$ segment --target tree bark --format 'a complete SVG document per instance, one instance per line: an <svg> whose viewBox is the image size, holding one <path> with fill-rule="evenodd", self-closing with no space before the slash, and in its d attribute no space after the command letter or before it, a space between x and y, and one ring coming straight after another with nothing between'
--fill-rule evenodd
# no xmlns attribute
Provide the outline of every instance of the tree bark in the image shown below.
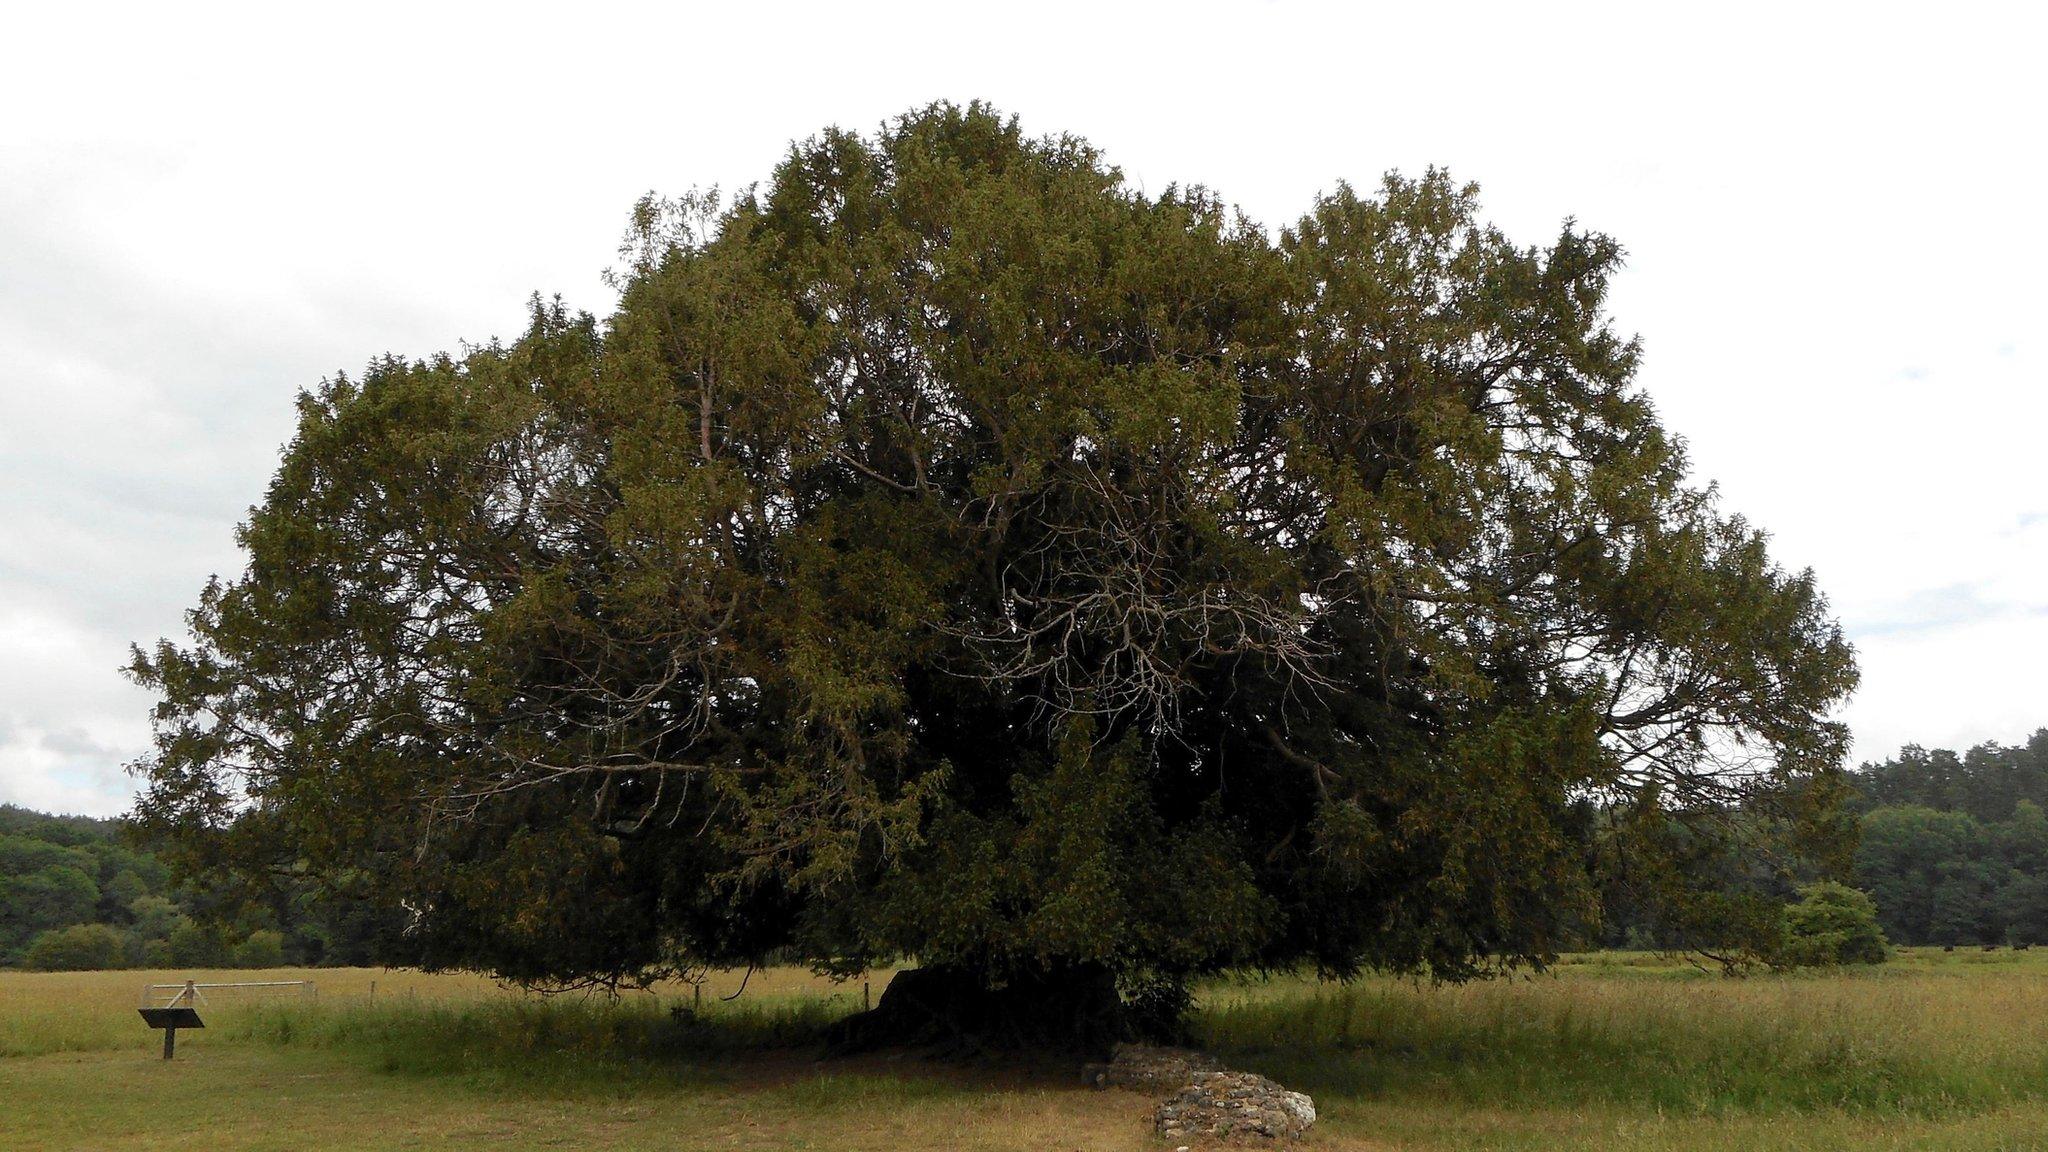
<svg viewBox="0 0 2048 1152"><path fill-rule="evenodd" d="M828 1045L836 1055L888 1048L915 1048L940 1056L973 1056L997 1052L1047 1051L1106 1059L1115 1043L1136 1038L1136 1020L1118 995L1115 975L1101 966L1081 965L1010 977L995 988L983 972L958 967L936 966L901 971L892 980L873 1009L844 1019L827 1032Z"/></svg>

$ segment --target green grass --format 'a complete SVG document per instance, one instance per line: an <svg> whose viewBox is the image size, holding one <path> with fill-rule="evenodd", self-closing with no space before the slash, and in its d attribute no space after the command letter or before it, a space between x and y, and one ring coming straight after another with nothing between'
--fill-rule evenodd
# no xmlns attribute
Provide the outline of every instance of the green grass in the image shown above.
<svg viewBox="0 0 2048 1152"><path fill-rule="evenodd" d="M622 998L530 997L474 978L321 971L318 1000L211 997L206 1031L181 1035L178 1060L166 1066L132 1009L147 973L0 974L0 1145L10 1149L746 1148L1165 1149L1146 1123L1152 1101L1132 1093L1083 1091L1067 1067L955 1068L912 1059L821 1060L816 1038L826 1023L860 1007L861 989L782 971L758 974L735 1002L740 974L719 974L700 1003L679 987ZM1316 1096L1323 1117L1309 1143L1324 1148L1735 1152L1752 1149L2048 1149L2048 953L1912 952L1876 971L1731 979L1661 957L1615 954L1571 958L1543 976L1450 988L1379 978L1332 986L1292 977L1218 982L1204 990L1196 1026L1205 1047Z"/></svg>

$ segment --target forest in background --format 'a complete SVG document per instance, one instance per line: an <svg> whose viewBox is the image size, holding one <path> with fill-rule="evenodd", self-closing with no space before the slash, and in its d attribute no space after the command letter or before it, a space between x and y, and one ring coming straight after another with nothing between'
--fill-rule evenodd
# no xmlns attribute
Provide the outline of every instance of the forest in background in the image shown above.
<svg viewBox="0 0 2048 1152"><path fill-rule="evenodd" d="M308 887L282 878L271 901L229 911L178 885L163 862L128 836L123 820L49 815L0 804L0 967L75 969L135 967L246 967L402 964L408 959L397 918L362 904L314 900ZM1886 761L1866 763L1850 774L1850 809L1860 821L1860 836L1851 884L1871 894L1887 937L1896 944L1927 945L2048 942L2048 728L2019 745L1987 743L1961 753L1910 746ZM1625 910L1611 909L1599 944L1646 947L1669 943Z"/></svg>
<svg viewBox="0 0 2048 1152"><path fill-rule="evenodd" d="M1871 894L1888 937L1899 944L2048 943L2048 775L2048 730L2037 730L2024 745L1983 744L1962 753L1909 746L1893 759L1864 766L1851 777L1856 788L1850 804L1860 817L1860 840L1855 859L1854 884Z"/></svg>
<svg viewBox="0 0 2048 1152"><path fill-rule="evenodd" d="M281 884L278 898L266 906L228 910L211 906L206 895L178 885L166 864L128 835L125 820L43 814L13 805L0 805L0 967L76 970L135 967L178 968L372 964L398 960L393 920L362 906L313 901L302 885Z"/></svg>

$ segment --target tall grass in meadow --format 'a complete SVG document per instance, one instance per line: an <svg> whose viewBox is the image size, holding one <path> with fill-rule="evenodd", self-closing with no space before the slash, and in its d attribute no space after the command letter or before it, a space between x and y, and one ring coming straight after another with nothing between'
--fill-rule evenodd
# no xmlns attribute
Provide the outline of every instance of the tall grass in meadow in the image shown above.
<svg viewBox="0 0 2048 1152"><path fill-rule="evenodd" d="M849 1010L840 998L784 999L690 1010L644 997L616 1000L575 996L436 1003L404 999L334 1006L266 1005L238 1015L222 1038L288 1048L333 1049L369 1058L383 1071L410 1075L458 1077L477 1087L631 1091L653 1078L665 1082L722 1080L736 1057L814 1046L824 1028Z"/></svg>
<svg viewBox="0 0 2048 1152"><path fill-rule="evenodd" d="M1690 1115L1823 1110L1943 1117L2048 1096L2048 975L2031 966L1958 978L1912 972L1694 979L1679 971L1656 979L1581 972L1456 987L1435 987L1375 978L1340 987L1284 980L1216 990L1196 1024L1203 1045L1314 1095L1442 1101L1467 1106L1554 1108L1616 1102Z"/></svg>
<svg viewBox="0 0 2048 1152"><path fill-rule="evenodd" d="M747 1045L778 1047L812 1032L818 1019L835 1018L861 1006L861 985L832 983L795 969L715 973L699 996L686 984L608 998L571 994L543 998L472 974L360 969L278 970L258 971L129 971L50 973L0 971L0 1058L121 1049L153 1050L157 1042L142 1026L136 1012L145 984L176 985L190 978L204 983L312 979L318 991L263 989L206 991L200 1007L208 1027L194 1042L249 1042L342 1048L384 1045L445 1052L455 1037L468 1037L475 1053L532 1051L552 1044L581 1058L658 1054L678 1044L728 1052ZM668 1014L676 1006L694 1023L683 1024Z"/></svg>
<svg viewBox="0 0 2048 1152"><path fill-rule="evenodd" d="M125 1049L150 1050L159 1043L142 1025L134 1009L143 1002L145 985L178 985L189 979L205 983L312 979L315 992L279 989L217 990L206 992L200 1008L210 1028L229 1027L244 1014L269 1008L299 1011L325 1005L332 1007L368 1002L372 981L382 980L386 1002L471 1002L508 996L488 980L468 975L426 975L368 969L269 970L137 970L49 973L0 970L0 1058ZM156 990L150 1003L164 1003L171 993Z"/></svg>

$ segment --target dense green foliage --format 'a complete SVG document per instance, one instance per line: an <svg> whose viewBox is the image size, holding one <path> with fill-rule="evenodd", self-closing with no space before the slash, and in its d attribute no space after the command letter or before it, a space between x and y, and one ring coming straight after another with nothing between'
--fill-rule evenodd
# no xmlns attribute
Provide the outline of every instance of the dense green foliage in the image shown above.
<svg viewBox="0 0 2048 1152"><path fill-rule="evenodd" d="M1160 987L1227 966L1307 962L1340 974L1370 965L1456 977L1549 955L1594 917L1610 862L1642 856L1673 892L1769 836L1813 830L1846 739L1827 715L1854 683L1852 657L1811 580L1774 567L1759 531L1719 513L1632 380L1639 354L1603 314L1619 246L1569 226L1548 247L1520 247L1478 220L1475 191L1434 172L1362 194L1342 185L1277 234L1238 218L1204 190L1136 191L1081 140L1031 138L986 109L938 106L863 137L834 130L794 147L769 184L720 209L714 196L642 203L628 238L618 311L603 321L540 305L520 340L415 362L387 359L303 396L298 434L242 535L248 571L204 591L188 640L136 652L134 674L163 698L141 815L189 868L258 901L282 872L380 907L408 906L425 960L543 982L617 979L780 954L845 971L898 955L997 981L1072 970ZM1737 803L1762 817L1731 837L1725 814Z"/></svg>
<svg viewBox="0 0 2048 1152"><path fill-rule="evenodd" d="M78 967L67 961L91 951L102 967L140 963L148 956L167 956L174 931L190 922L173 899L169 869L152 855L123 841L118 821L48 816L11 806L0 806L0 964ZM80 931L89 925L99 930L91 933Z"/></svg>
<svg viewBox="0 0 2048 1152"><path fill-rule="evenodd" d="M33 969L52 971L90 971L125 967L131 950L121 932L103 924L76 924L69 927L43 932L34 939L21 958L23 966Z"/></svg>
<svg viewBox="0 0 2048 1152"><path fill-rule="evenodd" d="M1892 939L1908 943L1951 944L2048 942L2048 773L2048 729L2019 746L1981 745L1964 753L1908 747L1892 760L1865 765L1854 774L1853 808L1860 813L1860 840L1853 867L1857 885L1873 895L1884 930Z"/></svg>
<svg viewBox="0 0 2048 1152"><path fill-rule="evenodd" d="M1693 823L1656 807L1622 803L1595 813L1591 843L1600 890L1599 915L1574 939L1574 947L1698 953L1717 959L1732 969L1745 969L1781 953L1786 908L1800 898L1800 888L1833 875L1847 875L1854 828L1831 800L1838 784L1827 780L1824 794L1795 789L1791 796L1768 796L1760 803L1732 804L1697 815ZM1785 815L1786 811L1802 812L1809 824L1803 829ZM1710 821L1716 825L1705 835L1697 825ZM1747 851L1729 851L1730 844L1747 847Z"/></svg>
<svg viewBox="0 0 2048 1152"><path fill-rule="evenodd" d="M282 885L282 899L266 906L229 908L175 881L165 863L127 834L126 821L48 815L0 804L0 965L61 970L133 967L265 967L285 963L365 963L380 959L403 960L394 918L331 903L314 904L304 886Z"/></svg>
<svg viewBox="0 0 2048 1152"><path fill-rule="evenodd" d="M1800 900L1784 909L1782 948L1772 959L1786 967L1830 967L1845 964L1872 964L1885 962L1889 952L1888 943L1880 927L1875 907L1868 894L1837 882L1825 881L1803 888Z"/></svg>

